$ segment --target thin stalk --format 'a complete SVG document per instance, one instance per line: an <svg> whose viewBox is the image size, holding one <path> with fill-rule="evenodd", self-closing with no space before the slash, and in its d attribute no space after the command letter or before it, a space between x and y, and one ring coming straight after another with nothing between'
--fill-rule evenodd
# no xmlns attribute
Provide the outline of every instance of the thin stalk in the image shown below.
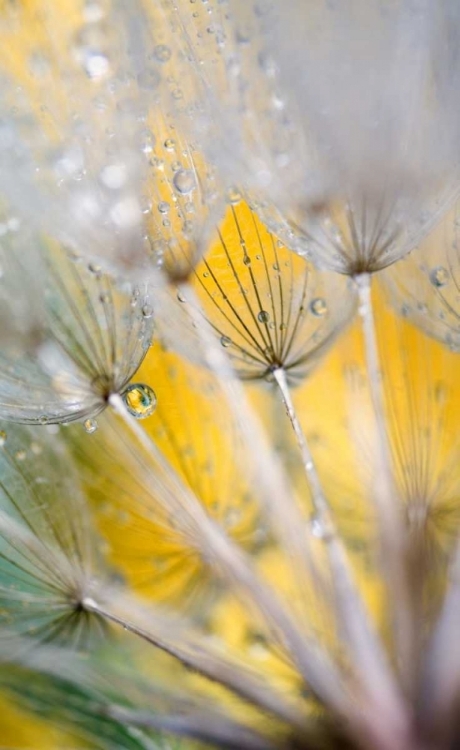
<svg viewBox="0 0 460 750"><path fill-rule="evenodd" d="M371 279L369 274L361 274L355 277L359 299L359 314L361 318L365 349L366 368L375 421L379 472L373 495L376 500L379 522L382 564L386 580L389 599L393 605L393 628L400 672L403 685L407 693L412 696L415 688L417 659L416 654L416 624L413 620L405 547L405 541L400 502L393 474L390 443L386 427L385 405L371 291Z"/></svg>
<svg viewBox="0 0 460 750"><path fill-rule="evenodd" d="M305 720L300 711L276 691L271 690L268 684L248 669L232 664L226 657L206 649L206 644L200 643L186 647L186 642L190 634L178 638L178 643L172 643L171 634L175 630L174 623L164 622L161 633L152 631L152 618L150 618L150 625L147 629L122 616L107 605L103 605L91 597L86 597L82 603L86 611L94 613L106 620L114 623L181 662L184 666L193 670L211 681L219 684L254 705L273 714L289 725L296 727L301 731L305 731Z"/></svg>
<svg viewBox="0 0 460 750"><path fill-rule="evenodd" d="M198 547L204 561L208 564L213 563L222 577L240 590L266 619L271 628L273 636L291 655L301 674L321 699L340 713L349 713L351 709L350 702L345 690L338 670L317 642L310 636L302 633L274 590L263 581L254 569L251 562L245 554L206 513L196 497L182 484L176 475L174 485L184 498L184 502L179 511L193 527ZM121 397L117 394L112 394L109 399L109 403L140 443L169 475L173 473L160 451L134 417L128 413ZM177 522L184 522L182 518L178 517Z"/></svg>
<svg viewBox="0 0 460 750"><path fill-rule="evenodd" d="M234 373L228 358L217 343L215 336L201 308L200 302L190 284L182 284L178 289L187 301L186 311L201 342L202 353L207 365L218 381L225 398L237 420L247 452L251 457L256 476L254 484L263 498L264 508L268 514L271 528L292 567L300 591L304 594L306 581L310 575L317 584L321 585L321 576L318 571L303 529L303 518L296 504L293 493L289 491L283 469L268 443L265 431L249 400L241 383Z"/></svg>
<svg viewBox="0 0 460 750"><path fill-rule="evenodd" d="M304 432L300 424L292 399L289 386L287 380L285 370L281 367L274 370L273 375L281 396L299 448L304 469L310 489L312 493L312 502L319 521L324 524L323 528L325 537L329 536L329 526L331 522L329 508L317 469L309 446Z"/></svg>
<svg viewBox="0 0 460 750"><path fill-rule="evenodd" d="M135 726L165 731L195 739L206 743L210 743L226 750L275 750L275 746L264 736L253 730L248 728L229 718L219 714L197 712L193 714L161 715L149 713L145 711L137 711L111 705L104 707L104 713L115 719Z"/></svg>
<svg viewBox="0 0 460 750"><path fill-rule="evenodd" d="M335 601L344 637L351 650L352 656L351 662L355 668L357 678L361 683L370 698L378 708L376 713L378 725L386 732L384 716L404 734L407 730L407 718L399 688L390 669L384 649L371 621L366 607L359 592L346 550L335 527L317 468L305 434L299 420L292 398L285 371L279 368L273 373L298 445L307 479L312 493L312 500L323 541L326 547L330 564L335 595Z"/></svg>
<svg viewBox="0 0 460 750"><path fill-rule="evenodd" d="M409 735L408 720L400 691L388 664L385 652L369 621L360 596L354 584L345 551L333 529L328 506L309 447L297 419L291 402L291 413L294 417L293 427L299 443L305 468L312 487L315 505L320 512L328 547L335 586L338 609L341 616L343 629L354 654L354 663L359 665L357 672L368 701L373 707L358 731L364 731L383 748L388 747L388 737L391 743L405 742ZM288 555L292 555L291 549L295 549L295 558L301 565L300 571L315 573L316 565L310 553L310 540L304 532L304 521L292 493L286 490L263 431L246 396L225 355L217 345L215 338L202 312L199 300L190 284L182 284L179 289L180 294L191 303L186 307L192 323L200 338L206 363L215 374L229 403L238 416L251 456L258 471L257 479L263 489L274 519L279 526L278 534ZM308 673L303 672L297 660L298 666L308 681ZM278 370L278 379L283 378ZM394 734L387 729L393 727Z"/></svg>

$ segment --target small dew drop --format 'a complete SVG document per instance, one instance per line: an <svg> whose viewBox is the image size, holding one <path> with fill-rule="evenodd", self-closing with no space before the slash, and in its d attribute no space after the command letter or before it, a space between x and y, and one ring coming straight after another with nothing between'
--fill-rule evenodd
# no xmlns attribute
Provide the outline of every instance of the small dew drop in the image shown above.
<svg viewBox="0 0 460 750"><path fill-rule="evenodd" d="M156 395L152 388L145 384L132 384L122 394L124 402L130 414L138 419L143 419L151 416L155 410L157 403Z"/></svg>
<svg viewBox="0 0 460 750"><path fill-rule="evenodd" d="M318 297L312 300L310 304L310 309L313 314L318 317L321 317L325 315L327 311L327 304L323 298Z"/></svg>
<svg viewBox="0 0 460 750"><path fill-rule="evenodd" d="M270 318L269 314L266 310L261 310L258 314L257 319L258 317L259 322L266 324L269 322Z"/></svg>
<svg viewBox="0 0 460 750"><path fill-rule="evenodd" d="M165 45L157 45L154 49L154 55L157 60L162 63L167 62L171 57L171 51L169 47Z"/></svg>
<svg viewBox="0 0 460 750"><path fill-rule="evenodd" d="M430 281L434 287L441 288L447 285L449 280L449 274L446 268L442 266L436 266L430 273Z"/></svg>
<svg viewBox="0 0 460 750"><path fill-rule="evenodd" d="M148 319L152 317L153 315L153 307L149 304L145 304L142 308L142 314L144 318Z"/></svg>
<svg viewBox="0 0 460 750"><path fill-rule="evenodd" d="M169 138L164 141L164 148L169 151L173 151L175 148L176 144L174 140L170 138Z"/></svg>
<svg viewBox="0 0 460 750"><path fill-rule="evenodd" d="M163 214L169 213L170 207L169 203L165 201L160 201L162 202L159 202L157 207L159 212Z"/></svg>
<svg viewBox="0 0 460 750"><path fill-rule="evenodd" d="M1 430L0 433L0 447L3 447L6 443L7 437L7 433L3 430Z"/></svg>
<svg viewBox="0 0 460 750"><path fill-rule="evenodd" d="M231 339L227 336L223 335L220 340L223 347L228 348L232 343Z"/></svg>
<svg viewBox="0 0 460 750"><path fill-rule="evenodd" d="M94 419L86 419L84 423L84 428L87 433L90 434L94 433L97 430L98 426L97 421Z"/></svg>
<svg viewBox="0 0 460 750"><path fill-rule="evenodd" d="M321 539L325 536L325 531L323 523L314 515L310 520L309 524L311 533L315 537Z"/></svg>
<svg viewBox="0 0 460 750"><path fill-rule="evenodd" d="M196 187L195 176L192 170L180 169L174 174L173 180L173 184L175 189L180 193L184 195L191 193Z"/></svg>
<svg viewBox="0 0 460 750"><path fill-rule="evenodd" d="M187 301L185 296L179 291L177 293L177 298L179 302L184 303Z"/></svg>

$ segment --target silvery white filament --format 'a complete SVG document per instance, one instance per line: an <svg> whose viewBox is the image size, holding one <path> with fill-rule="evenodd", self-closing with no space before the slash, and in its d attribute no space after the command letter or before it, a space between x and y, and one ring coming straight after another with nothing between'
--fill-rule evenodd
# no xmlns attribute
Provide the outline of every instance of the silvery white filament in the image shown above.
<svg viewBox="0 0 460 750"><path fill-rule="evenodd" d="M120 289L95 266L87 267L79 258L70 258L63 247L53 247L50 241L20 225L14 231L8 230L11 218L0 224L8 229L0 238L0 264L3 274L0 284L0 311L4 310L6 323L0 332L0 417L6 420L43 423L64 422L92 417L104 408L109 394L123 389L139 366L151 341L153 326L152 309L145 289L133 288L127 283Z"/></svg>
<svg viewBox="0 0 460 750"><path fill-rule="evenodd" d="M289 13L281 2L249 4L242 2L206 5L205 11L189 11L189 4L180 0L174 4L175 17L186 30L184 45L193 63L183 66L195 81L189 86L192 103L199 93L202 101L193 107L192 127L200 126L204 145L223 171L253 193L254 205L277 232L302 255L311 255L319 265L346 273L377 269L396 261L417 242L458 188L459 116L455 104L460 75L457 50L460 25L458 8L449 0L435 5L426 1L391 4L377 0L340 5L290 3ZM341 238L342 228L329 208L339 201L349 236ZM201 105L202 117L195 116Z"/></svg>

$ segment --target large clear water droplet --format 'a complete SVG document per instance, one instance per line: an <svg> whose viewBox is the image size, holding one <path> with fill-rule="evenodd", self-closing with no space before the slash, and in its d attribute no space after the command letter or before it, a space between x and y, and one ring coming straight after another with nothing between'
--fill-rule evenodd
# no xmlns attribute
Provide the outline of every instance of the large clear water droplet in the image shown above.
<svg viewBox="0 0 460 750"><path fill-rule="evenodd" d="M143 419L151 416L155 410L157 403L156 395L152 388L145 384L138 383L129 385L122 395L123 400L129 413L137 419Z"/></svg>
<svg viewBox="0 0 460 750"><path fill-rule="evenodd" d="M261 310L258 314L257 319L258 317L259 322L266 324L270 321L270 316L268 312L264 310Z"/></svg>

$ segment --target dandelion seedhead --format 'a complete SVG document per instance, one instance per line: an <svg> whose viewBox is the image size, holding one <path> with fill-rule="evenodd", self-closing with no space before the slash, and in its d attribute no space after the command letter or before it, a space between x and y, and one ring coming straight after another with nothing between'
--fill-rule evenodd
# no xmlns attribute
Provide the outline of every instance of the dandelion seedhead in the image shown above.
<svg viewBox="0 0 460 750"><path fill-rule="evenodd" d="M460 14L455 0L316 2L177 0L34 0L0 4L0 707L0 745L55 750L76 746L93 750L299 750L348 747L370 750L454 750L460 742L457 708L460 696L460 535L459 419L460 415L460 264L458 255Z"/></svg>
<svg viewBox="0 0 460 750"><path fill-rule="evenodd" d="M0 253L3 270L3 280L0 297L8 322L2 336L0 400L0 417L18 422L45 424L87 419L87 428L91 430L93 418L105 408L111 394L124 392L150 345L153 325L153 310L147 290L127 284L119 287L94 264L87 265L79 258L49 240L23 230L19 221L13 232L7 223Z"/></svg>
<svg viewBox="0 0 460 750"><path fill-rule="evenodd" d="M177 63L188 84L177 108L181 119L195 133L227 179L248 191L255 206L272 231L302 256L313 259L318 266L349 274L378 271L404 256L433 224L457 190L459 156L458 115L452 102L459 76L457 49L458 9L451 3L390 4L376 0L339 7L292 2L287 14L282 2L253 3L209 3L196 9L185 1L168 4L172 28L182 30L174 38L182 47L184 61Z"/></svg>

